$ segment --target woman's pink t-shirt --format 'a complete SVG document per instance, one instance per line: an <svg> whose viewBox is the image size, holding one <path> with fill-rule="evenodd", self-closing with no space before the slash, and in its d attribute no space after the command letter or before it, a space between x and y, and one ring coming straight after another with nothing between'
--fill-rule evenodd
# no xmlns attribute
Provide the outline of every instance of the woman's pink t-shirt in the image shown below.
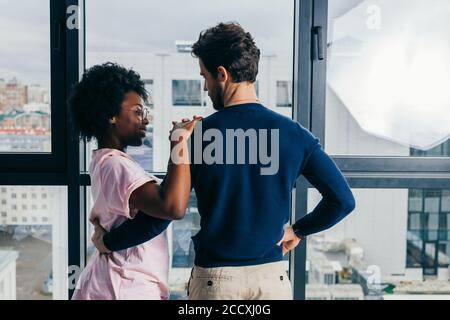
<svg viewBox="0 0 450 320"><path fill-rule="evenodd" d="M168 280L169 259L168 246L166 232L145 243L135 247L107 254L99 254L97 250L81 274L72 299L77 300L96 299L94 300L127 299L168 299L169 295ZM133 219L138 210L130 206L129 199L132 192L144 184L149 182L160 183L159 179L147 174L141 166L127 154L115 149L99 149L94 151L90 167L93 204L89 220L99 219L101 225L108 231L120 225L127 219Z"/></svg>

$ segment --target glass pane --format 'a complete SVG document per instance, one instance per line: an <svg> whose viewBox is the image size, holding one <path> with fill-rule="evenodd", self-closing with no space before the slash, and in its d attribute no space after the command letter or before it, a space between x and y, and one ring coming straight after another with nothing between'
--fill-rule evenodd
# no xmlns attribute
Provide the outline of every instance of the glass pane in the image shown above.
<svg viewBox="0 0 450 320"><path fill-rule="evenodd" d="M187 299L187 285L191 270L194 264L194 260L195 254L193 244L191 237L195 235L200 229L200 217L197 206L197 200L194 192L192 192L185 218L181 220L173 222L168 229L168 233L171 262L171 270L169 274L169 283L171 290L171 300Z"/></svg>
<svg viewBox="0 0 450 320"><path fill-rule="evenodd" d="M203 91L203 83L197 60L190 55L191 44L198 39L199 32L220 22L237 21L252 35L261 51L261 57L258 76L255 87L262 104L288 117L292 117L293 37L294 1L284 0L271 3L254 0L243 1L231 0L220 0L212 2L205 0L196 0L187 2L172 0L166 2L131 0L124 7L122 1L99 0L86 2L86 57L87 67L109 61L116 62L126 67L131 67L141 74L141 78L152 80L149 90L153 107L147 136L142 148L130 148L126 150L147 170L153 172L166 172L169 151L168 134L171 127L171 121L191 117L196 114L205 117L215 112L207 93ZM190 238L199 229L199 220L197 214L196 201L192 197L187 218L174 222L168 230L172 262L170 281L173 299L186 298L186 287L193 261L192 245ZM88 151L88 164L90 160L91 150L96 148L96 143L90 143ZM174 21L183 26L182 28L173 28ZM109 23L117 20L123 21L119 24ZM136 28L136 21L139 21L140 27Z"/></svg>
<svg viewBox="0 0 450 320"><path fill-rule="evenodd" d="M425 216L429 217L427 219L428 221L427 226L429 230L437 230L439 227L439 214L435 213L431 213Z"/></svg>
<svg viewBox="0 0 450 320"><path fill-rule="evenodd" d="M351 1L329 0L328 57L326 107L326 148L329 153L336 155L450 157L449 139L450 107L450 63L448 59L450 52L450 23L448 19L450 12L450 2L446 0L369 0Z"/></svg>
<svg viewBox="0 0 450 320"><path fill-rule="evenodd" d="M409 206L411 198L417 196L419 190L397 189L353 189L356 202L356 209L338 225L321 233L308 237L307 246L307 276L306 295L307 299L397 299L440 298L436 291L447 292L449 259L448 240L438 238L438 227L447 233L450 229L444 230L439 223L439 216L441 212L430 214L423 211L417 212ZM320 200L321 196L316 190L310 189L308 193L308 212L310 212ZM420 216L429 216L424 220L426 224L421 224ZM448 299L450 295L443 295Z"/></svg>
<svg viewBox="0 0 450 320"><path fill-rule="evenodd" d="M444 190L442 193L442 211L445 211L450 212L450 190Z"/></svg>
<svg viewBox="0 0 450 320"><path fill-rule="evenodd" d="M418 241L413 241L410 239L408 239L407 244L407 259L406 263L408 267L415 268L420 268L422 263L421 252L422 252L421 247L422 243Z"/></svg>
<svg viewBox="0 0 450 320"><path fill-rule="evenodd" d="M67 197L67 187L32 186L32 187L0 186L0 255L0 300L32 300L67 299Z"/></svg>
<svg viewBox="0 0 450 320"><path fill-rule="evenodd" d="M243 2L235 0L229 1L222 0L212 3L205 0L197 0L186 2L172 0L162 3L154 1L129 0L125 8L120 0L99 0L86 3L86 61L87 67L108 61L113 61L132 68L141 74L143 79L151 80L152 85L148 87L153 107L144 146L140 148L131 148L127 151L142 164L147 171L162 172L166 170L169 147L167 137L173 120L191 117L195 114L206 117L214 112L211 101L203 89L203 81L199 71L198 62L190 55L190 47L201 31L222 21L237 21L252 34L261 52L261 57L258 76L255 86L262 104L288 117L292 116L293 26L294 1L284 0L271 4L253 0ZM173 20L182 23L183 28L173 28ZM93 143L89 146L88 161L90 157L90 151L97 146ZM119 25L109 23L118 19L124 22ZM140 21L141 27L135 28L136 21ZM259 16L254 16L257 9Z"/></svg>
<svg viewBox="0 0 450 320"><path fill-rule="evenodd" d="M421 213L410 213L409 218L409 224L408 228L411 230L417 230L421 229Z"/></svg>
<svg viewBox="0 0 450 320"><path fill-rule="evenodd" d="M422 190L418 189L412 189L411 191L410 189L409 205L410 211L421 211L423 210L422 205L423 201L423 194Z"/></svg>
<svg viewBox="0 0 450 320"><path fill-rule="evenodd" d="M450 254L450 242L446 241L442 241L439 245L439 252L438 254L439 264L445 265L450 263L450 258L449 260Z"/></svg>
<svg viewBox="0 0 450 320"><path fill-rule="evenodd" d="M432 276L436 275L436 268L437 264L436 259L436 242L425 242L423 248L424 252L422 252L423 257L424 275L427 276Z"/></svg>
<svg viewBox="0 0 450 320"><path fill-rule="evenodd" d="M18 5L17 1L9 0L0 0L0 30L2 42L0 53L0 153L20 153L24 152L43 153L51 152L50 86L50 9L49 0L40 1L24 0Z"/></svg>
<svg viewBox="0 0 450 320"><path fill-rule="evenodd" d="M441 191L439 190L426 190L424 193L425 208L425 212L439 212L439 208L441 199Z"/></svg>

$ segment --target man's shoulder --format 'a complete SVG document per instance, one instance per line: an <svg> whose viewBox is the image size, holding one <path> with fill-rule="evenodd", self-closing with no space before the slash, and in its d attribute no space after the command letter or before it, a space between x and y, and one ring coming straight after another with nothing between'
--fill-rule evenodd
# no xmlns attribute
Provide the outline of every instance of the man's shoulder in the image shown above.
<svg viewBox="0 0 450 320"><path fill-rule="evenodd" d="M203 118L202 122L204 126L213 125L221 122L225 120L229 120L230 114L234 121L244 120L242 121L254 121L255 118L266 119L271 121L283 123L285 125L292 126L296 126L298 123L290 118L271 109L261 104L253 104L243 107L230 107L233 109L227 110L222 110L214 113L208 116ZM248 114L239 112L245 110L237 108L247 108L247 110L251 110ZM240 116L236 116L236 114L241 114L245 115L244 117Z"/></svg>

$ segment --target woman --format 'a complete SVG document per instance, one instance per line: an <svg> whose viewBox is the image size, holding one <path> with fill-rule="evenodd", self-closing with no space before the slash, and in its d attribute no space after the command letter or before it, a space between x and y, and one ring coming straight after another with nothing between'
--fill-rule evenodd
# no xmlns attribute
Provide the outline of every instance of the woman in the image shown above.
<svg viewBox="0 0 450 320"><path fill-rule="evenodd" d="M74 124L82 138L89 140L95 138L98 143L98 149L94 151L90 165L91 186L94 203L89 220L93 223L97 223L108 231L118 226L128 219L133 219L139 210L156 218L167 220L180 219L184 216L191 189L187 141L200 117L196 117L191 121L180 123L172 123L179 139L171 142L172 150L176 147L178 159L170 161L164 186L160 186L156 178L147 174L130 156L125 153L128 146L140 146L146 133L146 127L149 123L144 105L147 95L143 82L137 73L112 63L91 67L84 75L80 83L76 85L69 100L69 108ZM169 259L166 234L162 233L150 241L132 248L108 254L95 254L81 274L72 299L169 299L168 280Z"/></svg>

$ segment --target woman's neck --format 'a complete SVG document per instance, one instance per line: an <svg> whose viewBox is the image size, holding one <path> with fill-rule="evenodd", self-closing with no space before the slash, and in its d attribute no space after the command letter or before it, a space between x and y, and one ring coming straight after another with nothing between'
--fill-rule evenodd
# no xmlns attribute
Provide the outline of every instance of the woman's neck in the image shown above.
<svg viewBox="0 0 450 320"><path fill-rule="evenodd" d="M109 149L116 149L120 151L125 152L126 150L126 146L123 145L117 138L113 137L109 137L104 139L98 140L98 149L108 148Z"/></svg>

